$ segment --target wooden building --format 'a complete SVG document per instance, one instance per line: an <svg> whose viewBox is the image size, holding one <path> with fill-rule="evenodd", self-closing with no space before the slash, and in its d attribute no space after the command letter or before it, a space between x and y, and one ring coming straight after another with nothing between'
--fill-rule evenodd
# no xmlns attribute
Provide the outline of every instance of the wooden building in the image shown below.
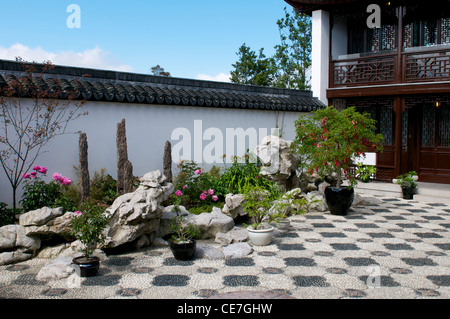
<svg viewBox="0 0 450 319"><path fill-rule="evenodd" d="M414 170L419 173L419 181L450 184L450 0L417 1L413 0L398 1L324 0L285 0L297 10L311 15L313 24L312 55L312 91L323 103L339 107L354 106L371 114L378 122L378 131L384 135L384 151L376 155L377 180L389 180L401 173ZM371 25L378 13L382 23L375 26Z"/></svg>

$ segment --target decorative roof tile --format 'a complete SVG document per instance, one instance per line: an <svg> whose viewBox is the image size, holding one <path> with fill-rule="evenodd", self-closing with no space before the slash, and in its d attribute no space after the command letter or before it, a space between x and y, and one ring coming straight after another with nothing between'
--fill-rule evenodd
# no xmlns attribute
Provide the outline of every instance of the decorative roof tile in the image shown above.
<svg viewBox="0 0 450 319"><path fill-rule="evenodd" d="M198 80L155 76L131 73L61 66L56 66L42 74L42 65L38 64L34 66L37 73L33 75L33 83L28 83L22 64L12 61L0 60L0 89L19 81L29 93L32 87L38 88L43 91L58 92L61 99L71 98L97 101L190 106L201 107L234 108L306 112L325 107L318 99L313 97L311 91L306 91L283 89Z"/></svg>

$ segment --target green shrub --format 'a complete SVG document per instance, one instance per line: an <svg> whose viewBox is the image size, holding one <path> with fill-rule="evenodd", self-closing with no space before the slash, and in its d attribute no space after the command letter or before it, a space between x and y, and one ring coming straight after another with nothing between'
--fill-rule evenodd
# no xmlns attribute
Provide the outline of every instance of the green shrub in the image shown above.
<svg viewBox="0 0 450 319"><path fill-rule="evenodd" d="M280 194L277 185L273 182L266 179L262 176L260 174L261 161L256 157L252 157L247 154L243 156L244 162L237 157L234 157L232 166L226 169L224 173L220 177L219 185L227 189L228 193L239 194L243 194L248 187L258 187L269 192L271 197L278 197Z"/></svg>
<svg viewBox="0 0 450 319"><path fill-rule="evenodd" d="M90 199L107 205L111 205L117 197L117 181L110 175L106 173L106 169L102 168L99 172L97 170L94 174L94 176L90 182Z"/></svg>
<svg viewBox="0 0 450 319"><path fill-rule="evenodd" d="M220 177L218 168L214 167L207 173L203 172L195 162L191 161L182 161L178 166L179 171L174 180L174 185L176 192L181 192L182 196L172 195L171 202L176 202L179 196L180 204L184 206L188 209L190 208L208 205L213 205L219 202L223 202L224 198L227 193L227 189L219 184Z"/></svg>
<svg viewBox="0 0 450 319"><path fill-rule="evenodd" d="M0 227L11 224L14 224L15 220L15 215L13 209L8 209L6 203L0 202Z"/></svg>

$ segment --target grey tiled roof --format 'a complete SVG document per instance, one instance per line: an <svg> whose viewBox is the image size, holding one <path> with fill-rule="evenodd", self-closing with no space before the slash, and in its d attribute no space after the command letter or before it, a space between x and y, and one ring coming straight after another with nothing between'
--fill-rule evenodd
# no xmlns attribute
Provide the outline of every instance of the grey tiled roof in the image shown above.
<svg viewBox="0 0 450 319"><path fill-rule="evenodd" d="M291 90L208 81L156 76L141 74L61 66L55 66L52 70L42 73L36 73L33 77L33 84L43 90L56 90L60 92L59 97L63 99L69 98L82 99L93 101L171 105L180 105L202 107L233 108L306 112L325 107L318 99L313 97L310 91ZM16 80L20 80L25 75L22 64L12 61L0 60L0 88L4 88ZM36 72L40 72L41 65L35 65Z"/></svg>

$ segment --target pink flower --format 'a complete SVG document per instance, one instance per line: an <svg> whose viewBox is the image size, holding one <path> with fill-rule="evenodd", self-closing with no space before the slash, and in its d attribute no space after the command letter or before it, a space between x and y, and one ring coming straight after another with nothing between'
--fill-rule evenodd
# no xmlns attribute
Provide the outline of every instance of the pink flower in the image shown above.
<svg viewBox="0 0 450 319"><path fill-rule="evenodd" d="M214 194L214 190L210 188L208 191L209 196L210 195L213 195Z"/></svg>
<svg viewBox="0 0 450 319"><path fill-rule="evenodd" d="M205 190L201 193L206 194L207 194L207 191Z"/></svg>
<svg viewBox="0 0 450 319"><path fill-rule="evenodd" d="M46 174L48 170L46 167L40 167L38 171L43 174Z"/></svg>
<svg viewBox="0 0 450 319"><path fill-rule="evenodd" d="M59 180L59 182L61 185L65 185L66 186L71 185L72 182L71 179L65 177L61 177Z"/></svg>
<svg viewBox="0 0 450 319"><path fill-rule="evenodd" d="M175 195L179 197L183 195L181 191L179 190L178 189L175 193Z"/></svg>
<svg viewBox="0 0 450 319"><path fill-rule="evenodd" d="M200 195L200 199L202 200L205 200L207 196L205 193L203 193Z"/></svg>
<svg viewBox="0 0 450 319"><path fill-rule="evenodd" d="M195 174L200 175L202 173L201 169L197 169L196 171L195 169Z"/></svg>
<svg viewBox="0 0 450 319"><path fill-rule="evenodd" d="M40 170L40 166L35 165L33 168L33 170L38 171Z"/></svg>
<svg viewBox="0 0 450 319"><path fill-rule="evenodd" d="M218 196L217 195L213 195L212 198L213 201L217 201L218 200Z"/></svg>
<svg viewBox="0 0 450 319"><path fill-rule="evenodd" d="M74 214L78 215L83 214L81 211L75 211Z"/></svg>
<svg viewBox="0 0 450 319"><path fill-rule="evenodd" d="M187 188L187 186L185 184L182 188L183 190Z"/></svg>
<svg viewBox="0 0 450 319"><path fill-rule="evenodd" d="M35 172L31 172L31 177L34 178L36 177L37 173Z"/></svg>
<svg viewBox="0 0 450 319"><path fill-rule="evenodd" d="M25 173L23 176L24 179L30 179L31 177L32 176L28 173Z"/></svg>
<svg viewBox="0 0 450 319"><path fill-rule="evenodd" d="M60 173L56 172L52 175L53 180L59 182L62 177Z"/></svg>

